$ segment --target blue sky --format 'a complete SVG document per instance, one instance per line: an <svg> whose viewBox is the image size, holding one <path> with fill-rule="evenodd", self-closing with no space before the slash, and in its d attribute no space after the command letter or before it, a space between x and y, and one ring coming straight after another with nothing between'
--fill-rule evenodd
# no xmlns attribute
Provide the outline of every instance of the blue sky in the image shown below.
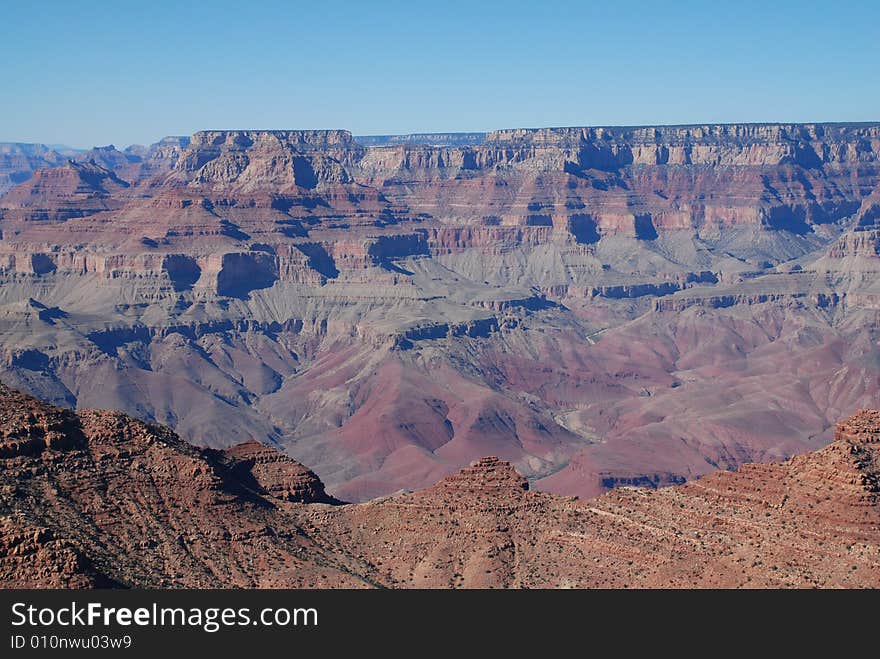
<svg viewBox="0 0 880 659"><path fill-rule="evenodd" d="M307 2L166 2L162 0L27 3L0 0L0 141L35 141L80 146L153 142L162 136L212 128L347 128L358 134L483 130L508 127L758 121L880 121L880 1L646 2L479 2L345 2L329 0Z"/></svg>

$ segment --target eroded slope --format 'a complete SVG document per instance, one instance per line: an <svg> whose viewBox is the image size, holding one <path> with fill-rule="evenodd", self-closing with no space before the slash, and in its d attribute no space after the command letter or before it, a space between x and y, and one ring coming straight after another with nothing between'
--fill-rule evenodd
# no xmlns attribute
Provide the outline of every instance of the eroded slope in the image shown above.
<svg viewBox="0 0 880 659"><path fill-rule="evenodd" d="M834 442L821 450L780 463L744 466L735 472L719 472L691 483L657 490L622 488L594 499L583 500L530 490L527 480L499 458L486 458L422 491L397 495L361 504L335 505L312 472L267 448L246 444L224 452L195 450L169 431L110 412L69 413L2 387L0 478L0 584L6 587L56 587L135 586L146 587L435 587L880 587L880 411L864 411L838 426Z"/></svg>

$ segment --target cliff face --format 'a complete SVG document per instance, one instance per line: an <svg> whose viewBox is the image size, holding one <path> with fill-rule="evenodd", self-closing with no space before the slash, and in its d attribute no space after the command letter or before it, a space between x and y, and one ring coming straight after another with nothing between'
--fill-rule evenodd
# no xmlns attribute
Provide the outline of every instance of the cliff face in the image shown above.
<svg viewBox="0 0 880 659"><path fill-rule="evenodd" d="M495 131L487 135L486 144L513 147L525 145L533 148L554 147L578 153L577 165L587 169L620 168L629 165L656 165L769 166L793 164L808 168L835 163L875 162L880 144L880 124L725 124L651 127L553 128L529 130L522 129Z"/></svg>
<svg viewBox="0 0 880 659"><path fill-rule="evenodd" d="M52 588L65 587L419 587L423 588L502 587L877 587L880 583L880 411L865 411L840 425L831 446L783 463L745 466L736 472L720 472L690 484L656 491L627 488L585 502L534 491L507 461L486 457L426 490L398 495L363 504L334 505L313 473L270 448L251 443L223 451L197 451L169 431L111 412L66 412L0 387L0 587Z"/></svg>
<svg viewBox="0 0 880 659"><path fill-rule="evenodd" d="M190 177L189 184L196 186L210 186L215 190L223 190L230 187L243 192L259 189L283 192L291 188L314 188L319 185L349 183L351 180L343 164L356 157L361 150L347 131L206 131L194 134L175 166L175 173Z"/></svg>
<svg viewBox="0 0 880 659"><path fill-rule="evenodd" d="M651 241L661 231L685 229L708 235L724 227L743 225L802 235L813 233L818 225L837 222L856 213L864 197L880 183L880 125L805 124L801 125L722 125L626 128L578 128L494 131L478 144L435 145L407 140L363 148L347 131L203 131L190 138L187 146L159 143L146 157L105 147L80 155L133 181L158 172L171 170L163 185L183 184L209 193L294 193L296 198L275 199L276 206L295 205L307 190L322 189L321 201L334 207L356 193L345 188L355 183L372 189L360 191L373 200L381 196L413 215L456 224L550 227L576 241L584 240L572 226L589 224L596 238L620 233ZM338 210L350 213L344 202ZM370 211L379 212L378 201Z"/></svg>
<svg viewBox="0 0 880 659"><path fill-rule="evenodd" d="M866 190L878 183L878 155L880 151L880 125L736 125L624 128L576 128L496 131L488 134L484 144L463 148L408 145L369 150L361 163L362 181L389 186L388 197L404 199L415 209L435 215L463 218L472 223L499 223L525 226L547 224L563 230L581 218L588 218L602 235L620 233L653 240L657 231L683 229L706 233L725 226L756 225L766 229L808 233L814 225L837 221L853 214ZM418 188L428 183L429 193Z"/></svg>
<svg viewBox="0 0 880 659"><path fill-rule="evenodd" d="M495 453L544 487L565 493L595 494L620 484L672 484L751 461L777 459L827 443L834 420L874 401L880 389L875 314L880 307L876 230L880 172L877 125L809 124L510 130L475 136L410 136L361 144L346 131L205 131L136 149L98 148L38 173L0 198L0 376L24 390L80 407L113 407L171 426L190 442L220 448L245 440L275 442L314 468L337 495L352 501L428 485L477 458Z"/></svg>

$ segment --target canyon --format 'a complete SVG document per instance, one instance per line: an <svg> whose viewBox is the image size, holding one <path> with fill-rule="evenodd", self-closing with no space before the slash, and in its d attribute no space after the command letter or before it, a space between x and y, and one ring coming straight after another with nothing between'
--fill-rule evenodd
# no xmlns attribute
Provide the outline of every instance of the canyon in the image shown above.
<svg viewBox="0 0 880 659"><path fill-rule="evenodd" d="M830 444L837 420L876 405L880 388L880 282L880 124L745 124L684 126L517 129L482 133L354 138L347 130L207 131L120 151L111 146L66 153L32 144L0 147L0 382L65 408L119 410L148 423L164 424L195 448L175 447L193 457L210 448L218 469L233 470L229 447L266 445L309 467L336 498L359 502L451 483L462 468L491 454L500 460L485 467L514 480L509 461L534 490L590 498L617 487L703 484L747 463L777 462ZM296 537L282 551L296 554Z"/></svg>
<svg viewBox="0 0 880 659"><path fill-rule="evenodd" d="M733 472L721 471L689 483L656 490L624 486L588 501L535 491L510 463L487 456L422 491L401 493L360 504L345 504L328 494L315 474L282 453L251 442L223 450L195 448L168 429L139 421L117 412L66 410L0 386L0 586L23 588L202 588L235 587L386 588L875 587L880 585L880 411L865 410L838 424L833 443L817 451L774 464L748 464Z"/></svg>

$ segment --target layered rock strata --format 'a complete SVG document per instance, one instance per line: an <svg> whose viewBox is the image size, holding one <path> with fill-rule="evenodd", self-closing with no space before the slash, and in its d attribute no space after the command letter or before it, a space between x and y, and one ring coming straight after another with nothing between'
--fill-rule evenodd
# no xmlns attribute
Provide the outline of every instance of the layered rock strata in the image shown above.
<svg viewBox="0 0 880 659"><path fill-rule="evenodd" d="M778 459L828 443L836 419L875 402L880 389L875 315L880 307L875 221L880 175L877 124L767 124L510 130L479 136L421 136L361 142L346 131L206 131L139 149L96 148L34 174L0 199L0 376L16 386L67 406L120 408L151 422L166 423L194 444L219 448L250 440L280 444L294 457L311 465L338 496L352 501L429 485L485 454L499 454L544 488L582 496L625 484L671 484L751 461ZM712 441L695 429L711 427Z"/></svg>

